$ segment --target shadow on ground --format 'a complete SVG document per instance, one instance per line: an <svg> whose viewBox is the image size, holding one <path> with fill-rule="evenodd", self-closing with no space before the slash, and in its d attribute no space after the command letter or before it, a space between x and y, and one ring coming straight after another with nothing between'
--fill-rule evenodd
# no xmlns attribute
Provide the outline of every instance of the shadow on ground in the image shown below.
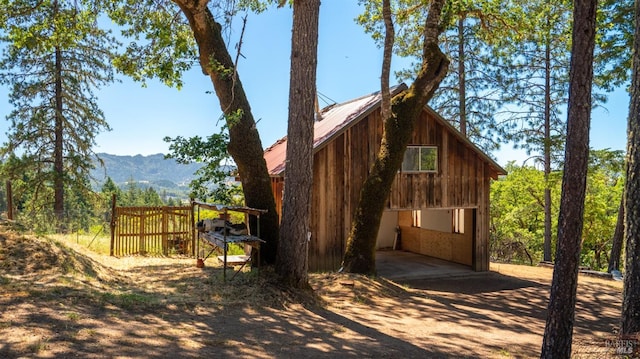
<svg viewBox="0 0 640 359"><path fill-rule="evenodd" d="M311 282L320 301L298 301L289 297L265 279L269 272L241 273L235 281L223 283L220 268L197 268L193 265L173 264L139 267L109 275L98 262L77 260L91 269L88 274L72 275L65 271L37 275L16 271L0 275L0 358L55 357L217 358L236 357L269 358L403 357L432 358L468 357L473 358L534 357L539 355L549 290L548 281L522 279L498 273L441 279L408 279L393 281L387 279L334 274L312 275ZM579 287L575 328L576 338L600 345L615 328L620 307L620 291L604 285L581 283ZM59 259L46 259L51 263L66 263ZM69 256L62 250L60 256Z"/></svg>

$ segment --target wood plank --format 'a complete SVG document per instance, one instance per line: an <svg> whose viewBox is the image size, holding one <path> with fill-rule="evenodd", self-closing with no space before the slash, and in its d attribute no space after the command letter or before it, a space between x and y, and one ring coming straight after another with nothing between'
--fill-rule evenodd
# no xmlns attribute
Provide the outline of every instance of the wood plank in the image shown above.
<svg viewBox="0 0 640 359"><path fill-rule="evenodd" d="M443 127L439 132L441 133L442 142L441 151L440 161L441 167L440 174L441 172L441 181L440 185L441 203L442 207L446 207L449 206L448 190L449 186L449 178L450 162L448 161L449 155L449 143L448 134Z"/></svg>

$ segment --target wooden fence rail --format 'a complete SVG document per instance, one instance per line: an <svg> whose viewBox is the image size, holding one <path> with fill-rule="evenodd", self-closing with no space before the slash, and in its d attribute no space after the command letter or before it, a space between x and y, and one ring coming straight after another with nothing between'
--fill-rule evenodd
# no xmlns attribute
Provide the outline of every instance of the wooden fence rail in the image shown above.
<svg viewBox="0 0 640 359"><path fill-rule="evenodd" d="M118 207L112 204L111 237L110 255L120 256L137 254L152 255L159 255L182 254L195 256L195 239L193 206L158 207Z"/></svg>

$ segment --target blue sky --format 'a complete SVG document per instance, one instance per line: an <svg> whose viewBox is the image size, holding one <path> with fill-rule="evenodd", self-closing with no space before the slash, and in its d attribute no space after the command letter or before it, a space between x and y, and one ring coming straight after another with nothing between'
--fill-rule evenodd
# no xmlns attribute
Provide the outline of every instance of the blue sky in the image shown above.
<svg viewBox="0 0 640 359"><path fill-rule="evenodd" d="M184 87L180 90L169 88L155 81L148 82L146 88L122 76L120 82L98 91L98 102L113 130L98 135L95 151L123 155L167 153L169 145L162 140L166 136L206 136L219 130L221 111L209 78L203 75L198 66L184 75ZM249 14L242 47L242 55L238 70L255 117L264 147L268 146L286 134L288 104L289 62L291 34L291 12L289 8L273 9L261 14ZM380 71L382 51L353 19L362 11L356 1L323 0L321 5L317 79L318 91L338 103L376 91L380 88ZM598 109L593 112L591 131L591 147L598 149L607 148L624 150L626 146L626 123L629 99L625 91L619 90L612 95L605 109ZM0 142L5 142L9 123L4 119L11 110L7 101L7 87L0 87ZM511 150L511 145L507 144L496 155L500 164L504 165L511 160L522 162L526 157L523 153ZM406 67L410 61L394 59L393 67L397 70ZM328 104L320 101L321 108Z"/></svg>

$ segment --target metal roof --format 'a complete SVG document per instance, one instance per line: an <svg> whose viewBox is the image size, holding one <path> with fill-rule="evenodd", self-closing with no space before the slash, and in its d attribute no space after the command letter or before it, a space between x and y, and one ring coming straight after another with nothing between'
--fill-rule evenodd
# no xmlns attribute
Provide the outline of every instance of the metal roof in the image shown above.
<svg viewBox="0 0 640 359"><path fill-rule="evenodd" d="M321 112L321 120L314 122L314 141L313 139L314 152L320 147L334 137L342 132L372 111L377 108L381 100L380 92L376 92L344 103L331 105L324 108ZM264 151L264 155L270 175L275 176L281 175L284 171L286 162L286 147L287 141L285 136Z"/></svg>
<svg viewBox="0 0 640 359"><path fill-rule="evenodd" d="M324 108L321 112L321 120L314 122L314 153L335 137L343 132L379 107L381 100L380 92L375 92L370 94L344 103L331 105ZM267 165L268 171L271 176L282 176L286 166L286 151L287 141L286 136L277 141L265 150L264 155ZM494 168L498 174L506 174L506 171L487 155L471 142L449 123L432 109L426 105L427 110L434 114L436 119L441 122L449 129L464 143L469 146ZM407 88L404 83L391 89L392 96Z"/></svg>

